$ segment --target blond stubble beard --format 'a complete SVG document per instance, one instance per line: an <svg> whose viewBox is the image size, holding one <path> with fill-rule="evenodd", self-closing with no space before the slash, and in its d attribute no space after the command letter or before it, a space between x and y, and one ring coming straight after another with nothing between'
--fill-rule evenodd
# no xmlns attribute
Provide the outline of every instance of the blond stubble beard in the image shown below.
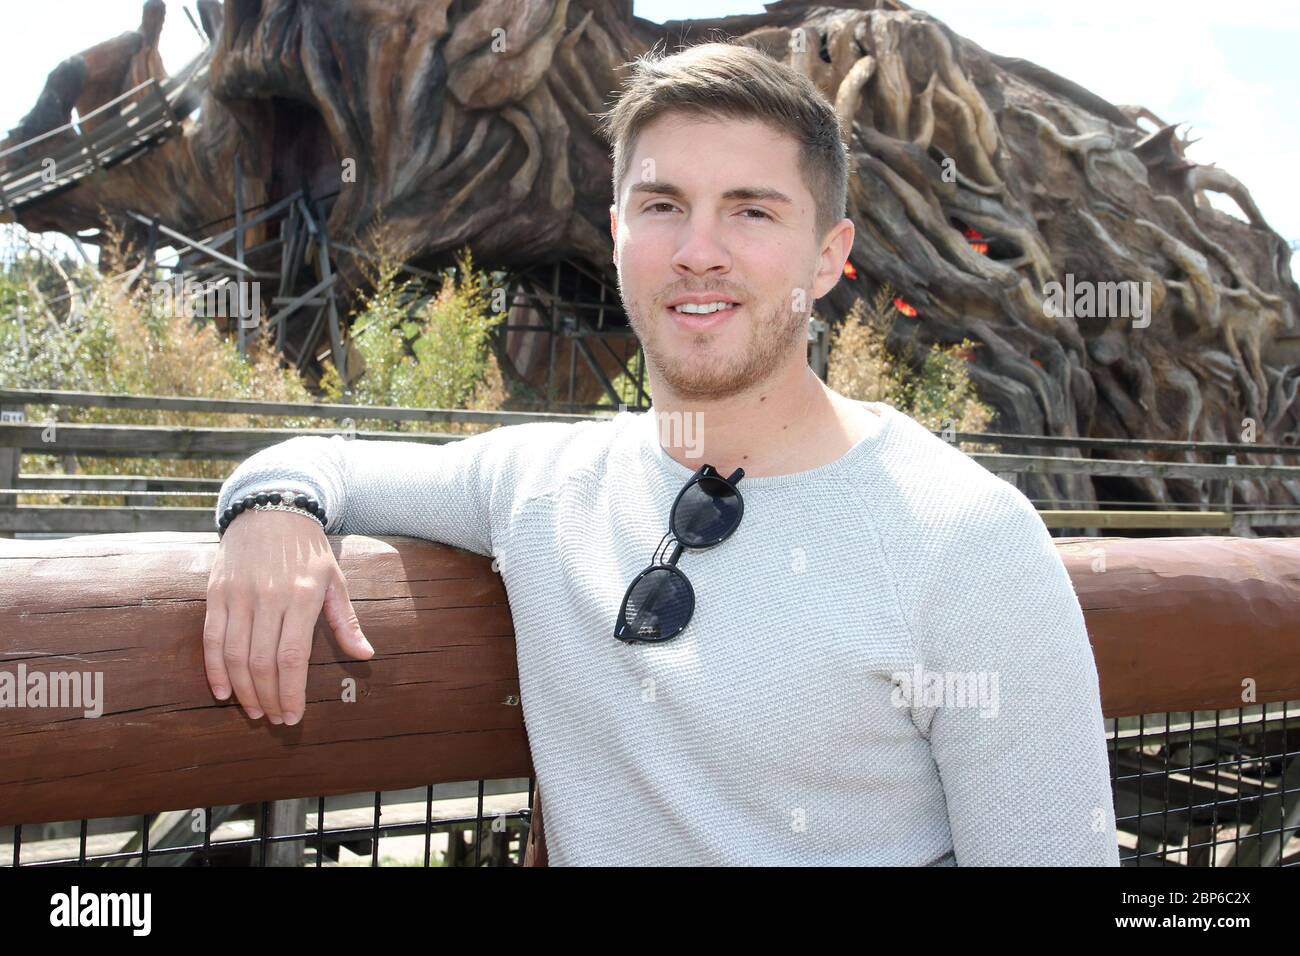
<svg viewBox="0 0 1300 956"><path fill-rule="evenodd" d="M714 362L712 354L703 360L706 369L697 372L694 354L687 367L670 365L665 362L656 337L638 315L638 309L628 309L629 320L641 343L647 359L680 401L702 401L729 398L763 383L776 373L788 356L792 341L797 335L806 338L809 315L795 312L784 303L772 310L766 322L751 321L743 354L720 363ZM712 333L702 332L691 336L689 349L704 352L715 337Z"/></svg>

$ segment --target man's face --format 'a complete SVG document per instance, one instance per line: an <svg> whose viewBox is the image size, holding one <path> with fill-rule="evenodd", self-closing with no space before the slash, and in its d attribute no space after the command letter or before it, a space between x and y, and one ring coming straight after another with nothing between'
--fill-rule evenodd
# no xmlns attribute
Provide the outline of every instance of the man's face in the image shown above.
<svg viewBox="0 0 1300 956"><path fill-rule="evenodd" d="M678 113L661 115L642 129L610 217L622 301L651 366L681 400L724 399L760 383L790 362L806 362L807 322L815 301L837 282L852 244L853 222L845 218L824 237L814 236L815 202L798 169L799 148L794 138L760 121L700 118ZM715 316L680 316L668 303L695 293L740 304Z"/></svg>

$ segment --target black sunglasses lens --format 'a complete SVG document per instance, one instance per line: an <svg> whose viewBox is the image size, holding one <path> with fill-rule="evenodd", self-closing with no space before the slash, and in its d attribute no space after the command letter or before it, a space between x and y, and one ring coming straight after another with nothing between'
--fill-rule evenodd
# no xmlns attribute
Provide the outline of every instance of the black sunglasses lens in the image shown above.
<svg viewBox="0 0 1300 956"><path fill-rule="evenodd" d="M689 585L681 574L666 567L656 567L637 579L629 590L616 634L621 640L652 641L668 640L683 630L690 619L694 606L694 598Z"/></svg>
<svg viewBox="0 0 1300 956"><path fill-rule="evenodd" d="M719 478L705 476L691 483L678 500L672 516L672 532L677 541L686 547L699 548L717 544L729 536L738 525L743 507L737 491L725 481Z"/></svg>

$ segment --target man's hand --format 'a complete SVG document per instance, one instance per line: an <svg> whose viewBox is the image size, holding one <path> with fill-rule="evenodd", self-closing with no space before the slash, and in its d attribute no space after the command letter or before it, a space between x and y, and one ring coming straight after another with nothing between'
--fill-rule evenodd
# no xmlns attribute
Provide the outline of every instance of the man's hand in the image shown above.
<svg viewBox="0 0 1300 956"><path fill-rule="evenodd" d="M326 619L345 652L358 659L369 659L375 652L362 632L343 577L321 525L300 515L275 511L255 511L239 515L223 535L209 580L203 641L206 674L215 697L226 700L232 688L251 719L266 715L273 724L296 724L304 714L306 680L315 624L324 605Z"/></svg>

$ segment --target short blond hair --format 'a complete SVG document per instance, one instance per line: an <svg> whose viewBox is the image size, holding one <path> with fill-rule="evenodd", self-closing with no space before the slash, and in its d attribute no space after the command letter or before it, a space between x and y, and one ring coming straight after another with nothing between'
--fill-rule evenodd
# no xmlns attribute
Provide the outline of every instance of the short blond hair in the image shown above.
<svg viewBox="0 0 1300 956"><path fill-rule="evenodd" d="M639 133L651 120L670 112L741 119L758 119L795 138L800 146L799 171L816 204L815 231L819 240L846 215L849 157L834 108L809 78L758 49L739 43L714 41L689 46L668 57L654 49L625 65L634 68L614 106L598 116L597 129L611 145L613 165L613 195L617 203Z"/></svg>

